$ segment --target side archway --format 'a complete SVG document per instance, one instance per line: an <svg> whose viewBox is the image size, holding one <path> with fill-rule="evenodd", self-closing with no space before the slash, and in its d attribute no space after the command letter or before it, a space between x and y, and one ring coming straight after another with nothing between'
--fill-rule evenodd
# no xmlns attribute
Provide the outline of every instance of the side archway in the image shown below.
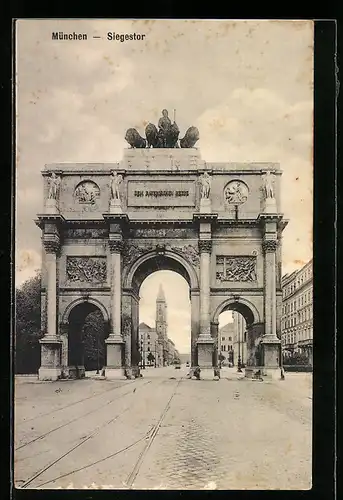
<svg viewBox="0 0 343 500"><path fill-rule="evenodd" d="M104 320L104 321L109 322L110 318L106 307L98 300L89 296L86 300L83 296L74 300L66 306L66 307L62 315L62 321L60 321L64 324L67 324L68 322L71 311L78 305L88 303L97 307L102 313Z"/></svg>
<svg viewBox="0 0 343 500"><path fill-rule="evenodd" d="M218 323L219 317L220 314L225 311L230 310L239 312L245 319L248 326L250 326L261 321L259 312L255 305L251 302L244 298L236 298L232 297L225 300L218 306L214 312L212 319L213 323Z"/></svg>

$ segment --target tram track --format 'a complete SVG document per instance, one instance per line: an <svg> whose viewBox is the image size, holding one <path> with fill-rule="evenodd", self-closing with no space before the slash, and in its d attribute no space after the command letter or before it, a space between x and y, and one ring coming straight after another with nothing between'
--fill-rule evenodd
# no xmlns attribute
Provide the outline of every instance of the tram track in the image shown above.
<svg viewBox="0 0 343 500"><path fill-rule="evenodd" d="M182 378L178 380L178 381L174 389L172 394L162 412L158 421L152 429L148 438L146 444L144 448L140 454L132 470L127 479L126 484L130 490L132 488L133 484L138 474L146 456L157 435L159 430L166 415L170 407L171 402L174 397L179 386L181 382Z"/></svg>
<svg viewBox="0 0 343 500"><path fill-rule="evenodd" d="M98 407L86 413L81 414L81 415L70 420L54 428L27 442L15 448L15 451L18 451L35 442L42 439L56 431L61 429L74 422L91 414L99 411ZM103 405L103 408L109 405L127 395L133 392L130 390L109 401ZM152 381L147 381L140 387L143 387Z"/></svg>
<svg viewBox="0 0 343 500"><path fill-rule="evenodd" d="M146 439L146 444L143 450L140 454L125 484L130 490L133 483L138 474L145 457L149 450L170 407L171 402L176 393L182 379L179 379L171 395L161 414L157 423L151 427L138 439L128 445L117 451L92 463L56 477L48 480L36 486L38 488L94 466L126 451ZM80 442L70 448L65 452L33 475L18 486L23 489L30 485L33 481L41 476L41 475L66 457L76 449L80 447L104 428L115 421L126 412L130 410L135 403L133 400L132 404L112 418L99 426L86 436L80 440ZM161 385L167 381L163 380L159 385ZM148 381L145 386L152 381Z"/></svg>
<svg viewBox="0 0 343 500"><path fill-rule="evenodd" d="M68 405L62 406L64 407L59 407L54 410L50 410L50 411L22 421L16 424L17 427L21 426L29 422L49 415L53 413L57 413L58 412L76 405L85 401L87 401L93 398L95 398L120 388L124 387L124 385L119 385L121 386L111 387L99 393L91 395L85 398L76 401ZM135 380L137 379L134 380L126 383L125 385L129 385L137 381Z"/></svg>

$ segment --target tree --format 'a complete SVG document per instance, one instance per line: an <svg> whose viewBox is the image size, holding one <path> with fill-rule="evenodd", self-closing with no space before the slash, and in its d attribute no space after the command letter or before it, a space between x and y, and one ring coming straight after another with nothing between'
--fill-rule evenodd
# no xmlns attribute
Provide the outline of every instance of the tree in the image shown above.
<svg viewBox="0 0 343 500"><path fill-rule="evenodd" d="M153 352L149 352L148 357L147 355L147 359L151 365L155 360L155 358L153 354L151 353Z"/></svg>
<svg viewBox="0 0 343 500"><path fill-rule="evenodd" d="M15 359L14 360L15 373L37 373L40 365L40 347L39 340L42 336L41 327L41 275L37 274L36 276L26 281L20 288L16 289L15 298L15 327L14 350Z"/></svg>
<svg viewBox="0 0 343 500"><path fill-rule="evenodd" d="M85 320L83 328L84 356L85 369L88 370L102 369L105 364L105 338L106 334L105 323L103 316L100 310L98 310L88 314Z"/></svg>

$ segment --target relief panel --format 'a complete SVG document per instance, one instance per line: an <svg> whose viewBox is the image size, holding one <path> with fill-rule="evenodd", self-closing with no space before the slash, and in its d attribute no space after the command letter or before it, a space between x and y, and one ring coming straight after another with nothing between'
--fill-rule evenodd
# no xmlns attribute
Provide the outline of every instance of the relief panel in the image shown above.
<svg viewBox="0 0 343 500"><path fill-rule="evenodd" d="M217 256L216 261L216 280L222 282L254 282L257 280L256 265L256 256Z"/></svg>
<svg viewBox="0 0 343 500"><path fill-rule="evenodd" d="M105 283L107 279L107 261L106 257L91 257L87 256L83 257L67 256L66 265L66 275L68 284L87 283L94 284Z"/></svg>

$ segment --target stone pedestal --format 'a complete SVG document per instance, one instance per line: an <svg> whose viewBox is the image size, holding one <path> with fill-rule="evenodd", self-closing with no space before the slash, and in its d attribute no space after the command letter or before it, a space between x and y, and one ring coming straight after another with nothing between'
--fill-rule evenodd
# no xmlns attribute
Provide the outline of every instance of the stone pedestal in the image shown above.
<svg viewBox="0 0 343 500"><path fill-rule="evenodd" d="M126 379L125 372L123 365L123 355L124 341L119 337L113 337L105 340L106 345L107 357L107 361L105 369L105 375L107 379Z"/></svg>
<svg viewBox="0 0 343 500"><path fill-rule="evenodd" d="M39 369L38 376L39 380L48 380L53 381L61 378L62 372L62 368L60 362L61 349L62 345L62 341L57 338L51 338L45 337L40 340L41 348L41 366Z"/></svg>
<svg viewBox="0 0 343 500"><path fill-rule="evenodd" d="M45 209L45 213L51 215L55 214L59 214L58 204L56 199L48 199L46 200Z"/></svg>
<svg viewBox="0 0 343 500"><path fill-rule="evenodd" d="M213 356L214 342L212 338L202 338L200 336L197 342L197 350L198 366L203 370L208 369L212 369L213 365Z"/></svg>
<svg viewBox="0 0 343 500"><path fill-rule="evenodd" d="M263 211L265 214L277 214L277 207L275 198L268 198L264 200L264 204Z"/></svg>
<svg viewBox="0 0 343 500"><path fill-rule="evenodd" d="M200 201L200 214L210 214L211 212L211 200L206 198L202 198Z"/></svg>
<svg viewBox="0 0 343 500"><path fill-rule="evenodd" d="M123 349L124 343L122 339L110 338L105 340L106 345L107 349L107 368L121 368L123 365Z"/></svg>
<svg viewBox="0 0 343 500"><path fill-rule="evenodd" d="M271 336L265 336L262 338L261 345L262 351L263 363L266 368L280 368L281 345L281 341L277 338L276 339Z"/></svg>
<svg viewBox="0 0 343 500"><path fill-rule="evenodd" d="M123 213L121 205L121 201L118 199L112 199L110 200L109 213L112 214L121 214Z"/></svg>

